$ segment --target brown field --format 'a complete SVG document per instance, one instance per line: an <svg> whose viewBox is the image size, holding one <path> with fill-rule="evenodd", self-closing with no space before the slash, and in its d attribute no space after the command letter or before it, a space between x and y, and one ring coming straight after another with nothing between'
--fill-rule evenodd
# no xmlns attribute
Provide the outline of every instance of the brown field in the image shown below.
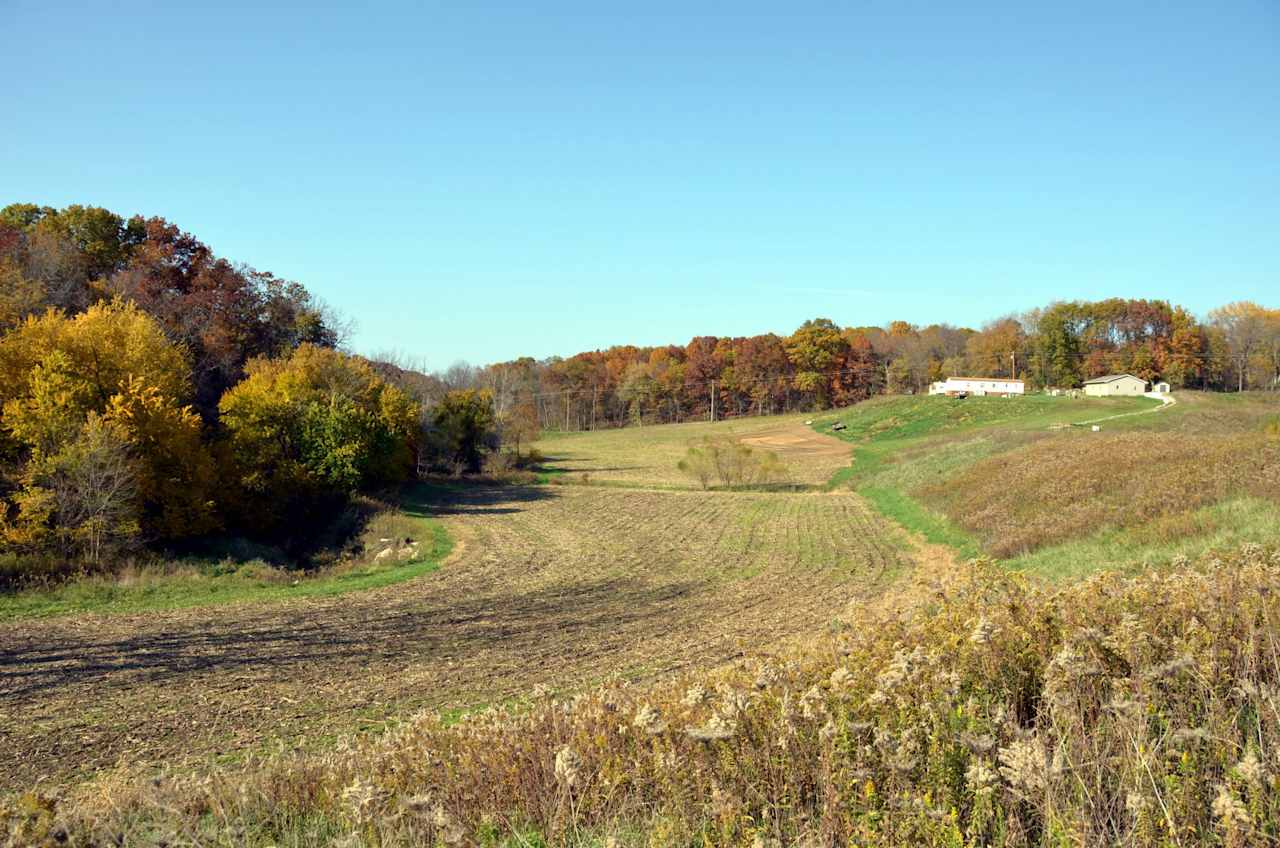
<svg viewBox="0 0 1280 848"><path fill-rule="evenodd" d="M816 432L803 423L812 415L791 415L733 419L727 421L691 423L552 435L533 445L548 458L547 467L581 480L584 474L592 481L612 484L694 489L698 485L676 467L689 447L710 436L729 436L753 447L775 453L787 468L791 482L806 487L823 486L837 470L849 466L851 449L848 444Z"/></svg>
<svg viewBox="0 0 1280 848"><path fill-rule="evenodd" d="M645 680L677 669L715 666L745 651L757 651L822 628L853 599L876 591L900 565L901 537L850 493L713 493L568 486L443 488L435 510L459 544L452 559L438 572L388 588L327 598L102 617L93 616L8 622L0 632L0 789L17 789L41 781L63 784L117 763L160 764L237 757L277 745L310 747L353 730L378 729L423 709L471 708L527 695L539 683L561 690L616 676Z"/></svg>

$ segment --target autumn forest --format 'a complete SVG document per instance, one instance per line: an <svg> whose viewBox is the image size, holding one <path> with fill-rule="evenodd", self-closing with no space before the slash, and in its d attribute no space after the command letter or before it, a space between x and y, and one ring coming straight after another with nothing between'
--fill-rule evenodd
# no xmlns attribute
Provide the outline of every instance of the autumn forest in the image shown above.
<svg viewBox="0 0 1280 848"><path fill-rule="evenodd" d="M739 338L699 336L682 345L617 347L538 361L530 358L428 374L392 357L361 357L345 350L343 321L299 284L221 257L195 237L162 218L125 218L102 208L13 204L0 211L0 476L4 574L29 574L39 562L100 562L130 545L178 546L221 532L301 548L294 530L302 516L337 515L355 495L395 485L426 471L477 473L499 458L517 461L540 431L597 429L848 406L877 394L922 394L932 381L956 375L1019 377L1032 388L1077 386L1087 378L1120 371L1182 387L1230 391L1280 387L1280 311L1249 303L1230 303L1201 318L1161 299L1059 302L972 328L898 320L885 327L861 326L856 315L813 319L788 334Z"/></svg>

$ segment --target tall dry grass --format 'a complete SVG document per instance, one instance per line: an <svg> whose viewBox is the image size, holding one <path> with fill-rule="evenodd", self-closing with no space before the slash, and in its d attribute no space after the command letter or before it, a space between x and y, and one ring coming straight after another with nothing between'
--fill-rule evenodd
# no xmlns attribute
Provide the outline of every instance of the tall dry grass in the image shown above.
<svg viewBox="0 0 1280 848"><path fill-rule="evenodd" d="M797 653L752 659L729 669L646 688L608 685L566 701L538 694L522 705L478 714L452 726L426 715L382 737L357 738L324 755L281 754L256 760L243 769L155 779L127 772L64 798L33 792L8 804L1 819L12 844L187 844L807 846L864 845L936 846L1268 845L1280 837L1280 553L1251 545L1234 554L1130 579L1104 574L1055 592L981 563L929 577L885 603L851 608L849 625Z"/></svg>
<svg viewBox="0 0 1280 848"><path fill-rule="evenodd" d="M1109 527L1132 529L1239 496L1254 496L1280 501L1280 442L1259 432L1225 435L1205 435L1141 431L1110 434L1080 433L1066 439L1048 440L979 461L948 480L918 488L914 493L979 537L985 550L999 557L1015 556ZM1166 521L1166 531L1177 532L1177 522Z"/></svg>

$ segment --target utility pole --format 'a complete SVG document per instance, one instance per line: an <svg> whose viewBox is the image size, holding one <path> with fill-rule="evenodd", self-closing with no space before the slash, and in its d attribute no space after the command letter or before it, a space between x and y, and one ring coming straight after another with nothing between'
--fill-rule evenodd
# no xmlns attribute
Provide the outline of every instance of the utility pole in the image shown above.
<svg viewBox="0 0 1280 848"><path fill-rule="evenodd" d="M711 407L711 420L713 423L716 419L716 381L712 380L711 385L710 399Z"/></svg>
<svg viewBox="0 0 1280 848"><path fill-rule="evenodd" d="M569 427L569 391L567 388L564 393L565 401L565 418L564 431L568 433Z"/></svg>
<svg viewBox="0 0 1280 848"><path fill-rule="evenodd" d="M593 397L591 415L591 430L595 431L596 408L598 389L598 385L593 385Z"/></svg>
<svg viewBox="0 0 1280 848"><path fill-rule="evenodd" d="M1016 349L1011 352L1011 379L1016 379Z"/></svg>

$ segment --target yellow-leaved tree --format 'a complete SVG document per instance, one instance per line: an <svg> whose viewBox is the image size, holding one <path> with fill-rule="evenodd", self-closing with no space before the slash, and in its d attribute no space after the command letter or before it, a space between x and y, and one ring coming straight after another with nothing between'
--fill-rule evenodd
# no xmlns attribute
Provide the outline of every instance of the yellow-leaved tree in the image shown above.
<svg viewBox="0 0 1280 848"><path fill-rule="evenodd" d="M288 358L251 360L246 378L224 395L218 407L239 482L230 508L251 532L267 533L290 526L303 517L344 504L353 493L405 481L415 471L414 452L419 430L419 407L405 393L381 379L365 360L323 347L303 343Z"/></svg>
<svg viewBox="0 0 1280 848"><path fill-rule="evenodd" d="M183 349L169 341L154 320L129 303L100 303L71 318L54 310L26 319L0 341L0 425L21 465L19 487L5 513L4 535L9 544L32 550L59 539L64 553L99 562L112 545L122 545L141 535L164 540L207 533L219 523L211 495L214 473L212 460L201 440L201 422L186 404L190 394L190 368Z"/></svg>
<svg viewBox="0 0 1280 848"><path fill-rule="evenodd" d="M137 482L143 508L142 524L160 538L171 539L208 532L218 525L212 494L217 481L214 462L201 437L201 418L192 408L164 395L160 390L136 377L129 377L108 403L105 417L118 427L127 442L142 460L139 464Z"/></svg>
<svg viewBox="0 0 1280 848"><path fill-rule="evenodd" d="M29 315L39 310L47 302L44 288L38 281L30 279L23 275L17 263L11 259L0 257L0 331L6 330L18 324Z"/></svg>

